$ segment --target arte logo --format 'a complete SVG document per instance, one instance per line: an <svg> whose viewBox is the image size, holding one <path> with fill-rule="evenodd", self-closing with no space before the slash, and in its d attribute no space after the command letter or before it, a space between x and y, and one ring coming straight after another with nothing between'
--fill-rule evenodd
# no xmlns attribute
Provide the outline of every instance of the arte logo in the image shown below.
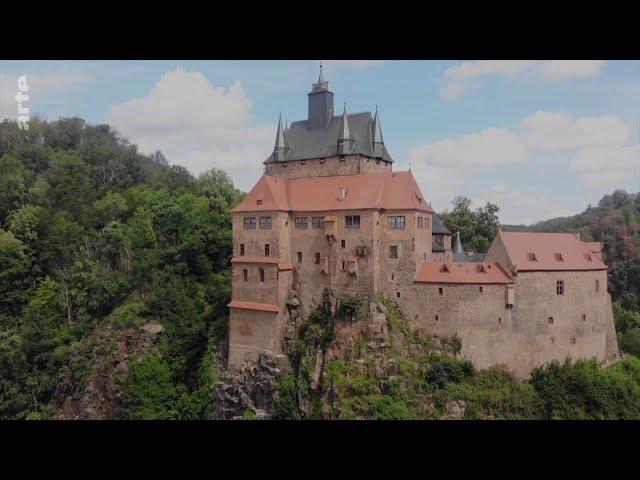
<svg viewBox="0 0 640 480"><path fill-rule="evenodd" d="M29 108L24 106L23 107L23 102L29 102L29 95L24 93L28 91L29 87L26 75L22 75L24 76L19 77L17 82L19 91L15 98L15 99L18 104L18 127L23 130L29 130Z"/></svg>

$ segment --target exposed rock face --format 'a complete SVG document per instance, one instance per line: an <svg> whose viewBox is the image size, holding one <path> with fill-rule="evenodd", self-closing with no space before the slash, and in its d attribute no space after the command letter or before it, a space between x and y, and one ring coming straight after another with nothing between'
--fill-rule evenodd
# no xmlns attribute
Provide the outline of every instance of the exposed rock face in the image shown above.
<svg viewBox="0 0 640 480"><path fill-rule="evenodd" d="M138 328L131 327L115 332L110 325L96 330L90 339L91 351L91 374L86 383L69 375L61 379L54 394L54 399L60 406L60 410L55 414L54 419L117 419L121 408L121 393L118 382L127 375L132 360L140 358L155 351L157 341L164 328L156 323L148 323ZM72 352L71 362L78 361L85 352Z"/></svg>
<svg viewBox="0 0 640 480"><path fill-rule="evenodd" d="M212 419L241 419L246 411L252 411L257 418L270 418L273 404L278 392L279 380L292 370L286 355L274 355L266 353L260 353L258 361L254 363L247 363L238 369L230 370L218 370L219 382L214 386Z"/></svg>

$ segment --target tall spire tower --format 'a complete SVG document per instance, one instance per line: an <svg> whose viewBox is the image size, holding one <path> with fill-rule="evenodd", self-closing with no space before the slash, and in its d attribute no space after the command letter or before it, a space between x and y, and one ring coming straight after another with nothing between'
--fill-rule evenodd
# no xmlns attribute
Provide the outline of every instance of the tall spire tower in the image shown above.
<svg viewBox="0 0 640 480"><path fill-rule="evenodd" d="M312 84L312 90L308 95L308 118L307 125L310 130L326 127L333 115L334 107L334 94L329 89L329 82L324 79L322 64L321 62L319 75L317 83Z"/></svg>
<svg viewBox="0 0 640 480"><path fill-rule="evenodd" d="M384 143L382 135L380 117L378 110L378 106L376 104L376 110L372 126L372 139L373 149L374 155L378 156L382 156Z"/></svg>

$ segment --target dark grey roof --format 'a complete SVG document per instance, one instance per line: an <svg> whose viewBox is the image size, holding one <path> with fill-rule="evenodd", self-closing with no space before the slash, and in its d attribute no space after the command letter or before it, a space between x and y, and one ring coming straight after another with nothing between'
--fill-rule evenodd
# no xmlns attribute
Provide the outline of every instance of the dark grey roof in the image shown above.
<svg viewBox="0 0 640 480"><path fill-rule="evenodd" d="M457 253L453 252L453 261L463 263L470 263L468 262L475 263L481 262L484 260L485 254L480 252L474 253L470 255L465 252L461 253Z"/></svg>
<svg viewBox="0 0 640 480"><path fill-rule="evenodd" d="M436 213L432 214L432 233L435 234L439 234L450 235L451 233L446 227L439 216Z"/></svg>
<svg viewBox="0 0 640 480"><path fill-rule="evenodd" d="M432 237L432 251L435 252L444 252L445 250L444 245L437 242L435 237Z"/></svg>
<svg viewBox="0 0 640 480"><path fill-rule="evenodd" d="M308 129L308 121L304 120L291 123L285 135L285 140L288 148L282 159L274 158L273 152L264 163L279 161L287 161L327 157L339 155L338 150L338 141L342 124L342 115L334 115L325 128ZM379 150L374 153L372 138L373 134L373 119L370 112L362 112L348 115L349 134L351 139L349 151L344 153L358 154L381 159L389 162L393 161L384 144L379 144Z"/></svg>

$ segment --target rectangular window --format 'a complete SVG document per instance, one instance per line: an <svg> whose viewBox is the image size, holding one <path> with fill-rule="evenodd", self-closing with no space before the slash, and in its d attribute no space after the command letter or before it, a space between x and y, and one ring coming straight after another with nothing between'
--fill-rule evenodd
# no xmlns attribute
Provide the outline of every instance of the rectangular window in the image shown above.
<svg viewBox="0 0 640 480"><path fill-rule="evenodd" d="M242 272L242 277L244 282L247 282L248 280L248 271L247 269L243 269Z"/></svg>
<svg viewBox="0 0 640 480"><path fill-rule="evenodd" d="M270 255L270 246L269 244L265 244L264 249L265 253L265 257L269 257Z"/></svg>
<svg viewBox="0 0 640 480"><path fill-rule="evenodd" d="M345 240L341 240L341 248L343 248L343 250L346 246L346 242Z"/></svg>
<svg viewBox="0 0 640 480"><path fill-rule="evenodd" d="M443 293L443 288L440 287L439 290L439 295L441 295L442 297Z"/></svg>
<svg viewBox="0 0 640 480"><path fill-rule="evenodd" d="M430 219L429 217L425 217L426 223L426 224L425 228L428 229L430 228Z"/></svg>
<svg viewBox="0 0 640 480"><path fill-rule="evenodd" d="M341 268L343 271L346 270L346 264L344 260L342 260L341 264Z"/></svg>
<svg viewBox="0 0 640 480"><path fill-rule="evenodd" d="M247 229L255 229L256 227L256 217L244 217L244 228Z"/></svg>
<svg viewBox="0 0 640 480"><path fill-rule="evenodd" d="M315 229L323 229L324 227L324 217L320 216L316 216L318 217L312 217L312 228Z"/></svg>
<svg viewBox="0 0 640 480"><path fill-rule="evenodd" d="M553 317L548 317L548 324L553 324L554 322L554 321Z"/></svg>
<svg viewBox="0 0 640 480"><path fill-rule="evenodd" d="M400 293L398 290L396 293L397 298L400 298Z"/></svg>
<svg viewBox="0 0 640 480"><path fill-rule="evenodd" d="M388 228L391 229L404 229L405 227L405 216L389 216L388 219Z"/></svg>
<svg viewBox="0 0 640 480"><path fill-rule="evenodd" d="M355 215L351 216L346 216L345 218L346 224L346 228L357 229L361 228L360 227L360 216L358 215Z"/></svg>
<svg viewBox="0 0 640 480"><path fill-rule="evenodd" d="M318 252L315 253L314 263L316 264L320 264L320 253Z"/></svg>
<svg viewBox="0 0 640 480"><path fill-rule="evenodd" d="M389 249L389 258L398 258L398 247L396 246L390 246Z"/></svg>
<svg viewBox="0 0 640 480"><path fill-rule="evenodd" d="M595 292L598 293L599 293L600 289L600 284L599 279L596 279L595 282Z"/></svg>
<svg viewBox="0 0 640 480"><path fill-rule="evenodd" d="M556 284L556 291L557 295L564 295L564 281L562 280L558 280Z"/></svg>
<svg viewBox="0 0 640 480"><path fill-rule="evenodd" d="M297 262L298 264L302 264L302 252L297 252Z"/></svg>
<svg viewBox="0 0 640 480"><path fill-rule="evenodd" d="M259 268L259 280L262 284L264 281L265 277L265 273L263 268Z"/></svg>
<svg viewBox="0 0 640 480"><path fill-rule="evenodd" d="M245 254L245 246L244 244L240 244L240 256L244 256Z"/></svg>
<svg viewBox="0 0 640 480"><path fill-rule="evenodd" d="M295 220L295 228L298 229L308 229L308 217L295 217L294 222Z"/></svg>
<svg viewBox="0 0 640 480"><path fill-rule="evenodd" d="M418 229L422 229L423 227L423 217L418 217Z"/></svg>
<svg viewBox="0 0 640 480"><path fill-rule="evenodd" d="M585 322L586 320L586 316L584 313L582 316L582 321Z"/></svg>
<svg viewBox="0 0 640 480"><path fill-rule="evenodd" d="M483 293L483 286L480 286L479 288L479 292L482 293Z"/></svg>
<svg viewBox="0 0 640 480"><path fill-rule="evenodd" d="M272 227L272 218L269 216L259 217L259 228L262 229L271 229Z"/></svg>

